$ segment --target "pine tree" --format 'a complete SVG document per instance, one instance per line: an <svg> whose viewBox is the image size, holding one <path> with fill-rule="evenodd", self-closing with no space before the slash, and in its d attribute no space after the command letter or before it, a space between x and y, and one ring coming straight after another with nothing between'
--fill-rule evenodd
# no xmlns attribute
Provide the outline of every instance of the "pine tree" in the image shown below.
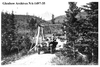
<svg viewBox="0 0 100 67"><path fill-rule="evenodd" d="M79 11L80 13L80 9L76 6L76 2L69 2L69 8L66 12L65 10L67 18L68 21L63 24L66 26L65 31L67 32L66 35L69 39L69 41L73 41L73 44L75 42L77 35L77 33L75 29L76 26L75 25L77 20L76 16L78 13Z"/></svg>
<svg viewBox="0 0 100 67"><path fill-rule="evenodd" d="M85 24L87 31L86 36L85 34L86 38L90 41L88 43L92 49L92 59L94 62L98 62L98 2L89 2L91 3L87 3L87 5L84 5L84 9L83 10L88 13L87 20L86 19L87 23L88 24Z"/></svg>
<svg viewBox="0 0 100 67"><path fill-rule="evenodd" d="M52 16L52 20L51 20L54 25L55 23L55 21L53 13Z"/></svg>
<svg viewBox="0 0 100 67"><path fill-rule="evenodd" d="M76 4L78 3L74 2L69 2L69 9L66 11L65 11L67 18L65 18L69 21L64 21L63 26L64 24L64 28L63 28L66 33L66 37L67 35L66 39L67 38L69 42L66 46L67 50L68 49L67 53L68 52L67 56L72 57L70 58L75 59L75 50L74 52L75 48L74 45L75 47L75 42L78 37L77 30L76 32L77 20L76 15L77 15L79 11L80 13L80 8L78 8ZM74 49L67 48L68 46L69 45Z"/></svg>
<svg viewBox="0 0 100 67"><path fill-rule="evenodd" d="M36 19L31 18L31 20L29 22L29 26L31 30L36 29L36 23L37 23Z"/></svg>
<svg viewBox="0 0 100 67"><path fill-rule="evenodd" d="M88 54L90 63L93 59L94 60L97 62L98 56L98 4L97 2L93 2L89 3L83 7L85 8L83 9L82 6L80 10L80 8L77 7L75 2L70 2L69 5L70 5L68 10L66 12L67 19L68 21L63 24L67 27L65 29L67 33L66 34L66 35L71 43L72 43L73 49L76 44L77 43L82 44L83 47L85 43L86 44L89 46L88 52L89 50ZM82 18L82 17L78 20L76 17L76 16L80 11L81 13L81 9L82 9L87 13L87 17L86 18ZM82 40L79 42L78 39L79 38L82 37ZM92 59L91 57L92 55Z"/></svg>
<svg viewBox="0 0 100 67"><path fill-rule="evenodd" d="M5 55L9 54L11 50L11 49L15 44L16 37L15 32L15 28L14 15L12 11L12 14L4 13L2 11L2 22L1 20L2 24L2 54Z"/></svg>

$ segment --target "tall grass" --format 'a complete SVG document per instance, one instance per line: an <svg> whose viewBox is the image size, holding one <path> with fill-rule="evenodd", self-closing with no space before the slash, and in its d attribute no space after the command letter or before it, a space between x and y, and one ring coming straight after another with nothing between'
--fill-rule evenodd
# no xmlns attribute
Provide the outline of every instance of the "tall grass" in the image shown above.
<svg viewBox="0 0 100 67"><path fill-rule="evenodd" d="M63 56L62 52L58 52L57 54L56 52L56 57L54 57L51 62L51 63L55 65L97 65L99 64L92 61L93 62L89 62L91 63L84 61L81 57L80 59L74 58L70 56L67 56L67 53L66 55L64 54Z"/></svg>
<svg viewBox="0 0 100 67"><path fill-rule="evenodd" d="M17 54L9 55L9 56L4 58L2 61L1 65L5 65L10 64L15 61L20 59L26 56L36 53L33 49L32 51L28 53L28 51L23 50L21 51Z"/></svg>

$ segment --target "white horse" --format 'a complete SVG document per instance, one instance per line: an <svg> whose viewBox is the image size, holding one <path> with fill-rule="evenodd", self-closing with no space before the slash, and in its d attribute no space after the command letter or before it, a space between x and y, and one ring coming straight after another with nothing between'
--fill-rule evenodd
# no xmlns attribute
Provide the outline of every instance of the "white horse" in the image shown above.
<svg viewBox="0 0 100 67"><path fill-rule="evenodd" d="M66 40L62 42L61 40L57 38L56 41L57 43L58 41L57 47L56 45L56 50L59 50L63 48L64 46L65 43L66 45L67 40Z"/></svg>

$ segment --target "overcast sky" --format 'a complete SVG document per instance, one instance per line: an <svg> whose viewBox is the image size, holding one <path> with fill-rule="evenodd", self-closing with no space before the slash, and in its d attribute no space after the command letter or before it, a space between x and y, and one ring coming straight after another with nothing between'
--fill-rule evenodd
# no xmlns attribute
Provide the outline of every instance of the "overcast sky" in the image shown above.
<svg viewBox="0 0 100 67"><path fill-rule="evenodd" d="M17 1L13 0L8 0L10 1L6 0L2 0L1 6L2 6L2 11L6 12L7 11L9 13L13 12L11 11L13 10L15 14L19 14L26 15L26 14L31 15L35 15L39 17L41 17L46 20L50 20L51 18L52 13L53 15L54 13L55 17L61 15L65 15L65 11L67 10L69 6L68 3L70 1L66 0L15 0ZM13 5L3 5L2 3L4 2L15 2L13 3L20 2L45 2L45 5L40 5L42 4L36 5L15 5L17 4ZM84 1L79 0L81 1L77 0L79 1L75 0L76 1L78 6L84 5L85 4L89 2L87 1L88 2Z"/></svg>

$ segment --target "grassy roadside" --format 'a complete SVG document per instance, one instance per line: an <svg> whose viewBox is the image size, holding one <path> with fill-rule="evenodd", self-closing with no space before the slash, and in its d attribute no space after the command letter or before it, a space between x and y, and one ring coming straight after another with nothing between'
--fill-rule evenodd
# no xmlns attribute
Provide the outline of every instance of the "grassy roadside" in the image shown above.
<svg viewBox="0 0 100 67"><path fill-rule="evenodd" d="M53 65L98 65L98 63L90 62L92 63L87 63L81 60L82 59L78 60L71 57L66 56L68 55L64 55L60 52L57 52L56 55L57 56L53 58L51 62Z"/></svg>
<svg viewBox="0 0 100 67"><path fill-rule="evenodd" d="M5 65L10 64L15 61L21 59L23 57L36 53L34 50L29 53L25 52L27 51L22 51L17 54L14 54L4 58L1 60L1 62L2 60L1 65Z"/></svg>

